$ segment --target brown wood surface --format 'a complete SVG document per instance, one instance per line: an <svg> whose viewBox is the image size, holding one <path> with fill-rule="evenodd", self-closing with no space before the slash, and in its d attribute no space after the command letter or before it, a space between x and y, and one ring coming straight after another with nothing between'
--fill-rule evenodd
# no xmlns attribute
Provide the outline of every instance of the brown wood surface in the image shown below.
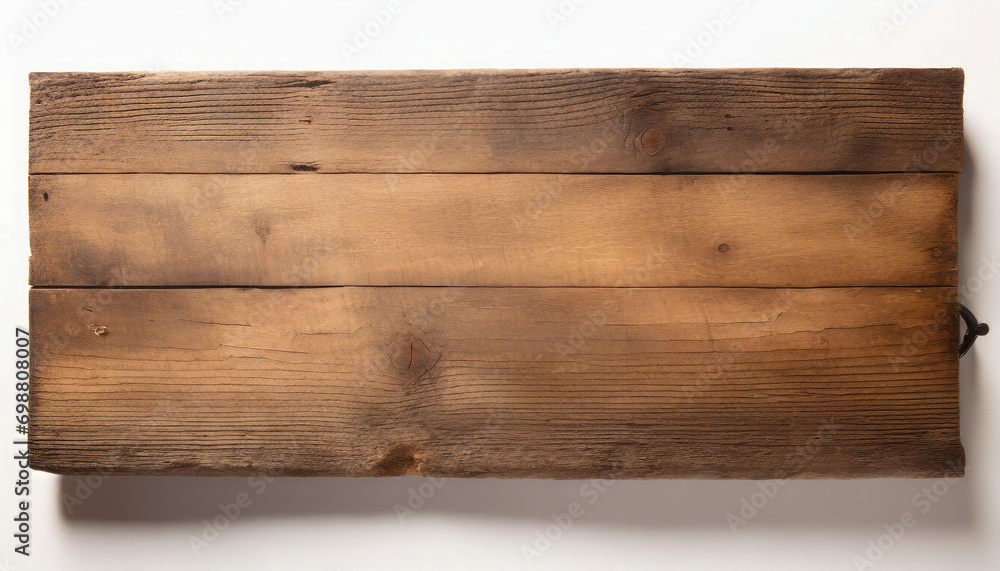
<svg viewBox="0 0 1000 571"><path fill-rule="evenodd" d="M627 70L146 73L40 73L31 75L29 210L31 237L31 466L60 473L605 478L940 477L965 473L959 421L956 201L962 161L962 69L756 69L752 70Z"/></svg>
<svg viewBox="0 0 1000 571"><path fill-rule="evenodd" d="M352 174L311 176L265 175L34 175L31 180L31 284L46 286L327 286L331 285L532 286L852 286L905 285L942 286L955 283L957 269L956 218L957 176L952 174L800 175L427 175ZM860 228L872 205L882 209L876 222ZM899 207L884 207L888 195Z"/></svg>
<svg viewBox="0 0 1000 571"><path fill-rule="evenodd" d="M32 73L30 173L160 172L183 173L410 172L586 172L590 173L912 171L959 172L962 168L962 96L964 75L961 69L722 69L714 70L606 70L181 73Z"/></svg>
<svg viewBox="0 0 1000 571"><path fill-rule="evenodd" d="M720 478L930 476L962 474L964 463L958 421L957 307L953 288L815 288L811 289L647 288L338 288L280 289L32 289L31 312L34 343L31 464L53 471L167 474L400 475L585 478L716 477Z"/></svg>

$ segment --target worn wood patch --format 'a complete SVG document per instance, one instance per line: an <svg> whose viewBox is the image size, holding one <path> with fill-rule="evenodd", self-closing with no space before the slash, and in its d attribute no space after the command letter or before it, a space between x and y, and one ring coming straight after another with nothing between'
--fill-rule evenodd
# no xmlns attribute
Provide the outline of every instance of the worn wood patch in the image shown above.
<svg viewBox="0 0 1000 571"><path fill-rule="evenodd" d="M30 171L34 173L97 172L249 173L338 172L574 172L603 173L704 172L961 171L962 164L962 96L964 75L961 69L725 69L714 70L388 71L383 72L149 73L32 74Z"/></svg>
<svg viewBox="0 0 1000 571"><path fill-rule="evenodd" d="M957 176L952 174L695 176L603 175L367 175L303 176L271 175L36 175L31 178L32 284L46 286L326 286L330 285L533 286L767 286L946 285L955 283L957 269L956 218ZM870 208L882 210L876 221L871 219Z"/></svg>
<svg viewBox="0 0 1000 571"><path fill-rule="evenodd" d="M292 289L173 289L141 290L32 289L32 324L35 345L31 462L37 468L66 472L313 475L402 475L586 478L714 477L727 478L961 475L964 464L958 426L957 356L952 339L959 324L953 288L742 289L714 288L343 288Z"/></svg>
<svg viewBox="0 0 1000 571"><path fill-rule="evenodd" d="M29 197L31 260L31 412L29 457L32 467L61 473L594 478L780 478L933 477L963 475L965 463L959 432L956 202L962 161L962 69L757 69L753 70L607 70L31 74Z"/></svg>

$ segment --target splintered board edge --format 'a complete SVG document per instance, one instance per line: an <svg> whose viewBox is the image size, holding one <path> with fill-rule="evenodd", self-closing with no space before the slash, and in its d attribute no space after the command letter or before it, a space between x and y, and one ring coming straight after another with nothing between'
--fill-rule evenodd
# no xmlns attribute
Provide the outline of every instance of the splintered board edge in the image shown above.
<svg viewBox="0 0 1000 571"><path fill-rule="evenodd" d="M30 462L34 468L62 473L383 476L397 475L568 478L656 478L660 477L773 478L934 477L964 474L964 452L959 436L957 357L958 315L955 288L478 288L339 287L271 289L31 289L32 373Z"/></svg>
<svg viewBox="0 0 1000 571"><path fill-rule="evenodd" d="M965 73L960 69L622 69L572 70L458 70L331 72L226 72L40 73L31 74L30 173L189 173L422 172L673 173L794 172L961 172L963 163L962 98Z"/></svg>

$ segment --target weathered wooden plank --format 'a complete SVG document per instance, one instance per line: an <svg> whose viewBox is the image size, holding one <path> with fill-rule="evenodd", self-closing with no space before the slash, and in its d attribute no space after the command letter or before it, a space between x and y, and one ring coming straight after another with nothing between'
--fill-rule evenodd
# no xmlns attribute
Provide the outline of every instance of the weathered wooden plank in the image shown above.
<svg viewBox="0 0 1000 571"><path fill-rule="evenodd" d="M955 172L962 170L962 71L958 69L787 70L643 70L33 74L32 79L30 194L32 268L32 376L31 463L36 468L66 473L475 476L572 478L944 476L965 472L958 422Z"/></svg>
<svg viewBox="0 0 1000 571"><path fill-rule="evenodd" d="M148 172L241 173L334 172L587 172L591 173L909 171L959 172L962 168L962 95L964 75L961 69L722 69L714 70L607 70L182 73L36 73L31 75L30 173Z"/></svg>
<svg viewBox="0 0 1000 571"><path fill-rule="evenodd" d="M580 478L716 477L720 478L934 476L963 474L965 456L959 439L957 311L954 288L761 289L698 288L343 288L269 289L32 289L33 375L30 461L34 468L64 473L91 472L166 474L402 475Z"/></svg>
<svg viewBox="0 0 1000 571"><path fill-rule="evenodd" d="M47 286L284 286L307 285L557 286L813 286L956 285L957 268L956 218L957 174L760 175L550 175L540 174L442 175L340 174L311 176L277 175L32 175L30 187L32 284Z"/></svg>

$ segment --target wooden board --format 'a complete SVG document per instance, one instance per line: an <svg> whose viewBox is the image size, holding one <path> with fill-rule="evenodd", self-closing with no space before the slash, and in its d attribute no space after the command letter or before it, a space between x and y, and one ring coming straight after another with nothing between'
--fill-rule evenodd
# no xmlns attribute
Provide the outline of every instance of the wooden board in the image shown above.
<svg viewBox="0 0 1000 571"><path fill-rule="evenodd" d="M962 92L965 77L961 69L838 69L834 70L754 69L748 70L623 70L199 73L154 73L32 74L30 173L105 172L244 173L353 172L583 172L590 173L912 171L958 172L962 166Z"/></svg>
<svg viewBox="0 0 1000 571"><path fill-rule="evenodd" d="M196 73L43 73L31 75L29 208L31 238L31 466L59 473L596 478L822 478L959 476L966 469L959 431L956 202L962 161L962 71L958 69L622 70Z"/></svg>
<svg viewBox="0 0 1000 571"><path fill-rule="evenodd" d="M802 287L908 285L942 286L955 283L957 268L956 220L957 176L952 174L806 175L744 175L726 180L717 176L585 175L357 175L33 175L31 180L32 284L38 286L240 286L419 285L442 286L731 286ZM882 206L880 193L886 193L901 206L885 209L876 224L864 225L870 205Z"/></svg>
<svg viewBox="0 0 1000 571"><path fill-rule="evenodd" d="M345 288L104 290L32 289L32 329L35 339L60 340L34 362L32 462L36 468L66 472L311 475L402 475L589 478L712 477L794 477L929 476L961 474L964 463L958 428L957 356L949 333L906 348L930 326L957 332L957 307L953 288L879 288L745 289L723 288ZM75 334L65 334L66 324L77 324Z"/></svg>

